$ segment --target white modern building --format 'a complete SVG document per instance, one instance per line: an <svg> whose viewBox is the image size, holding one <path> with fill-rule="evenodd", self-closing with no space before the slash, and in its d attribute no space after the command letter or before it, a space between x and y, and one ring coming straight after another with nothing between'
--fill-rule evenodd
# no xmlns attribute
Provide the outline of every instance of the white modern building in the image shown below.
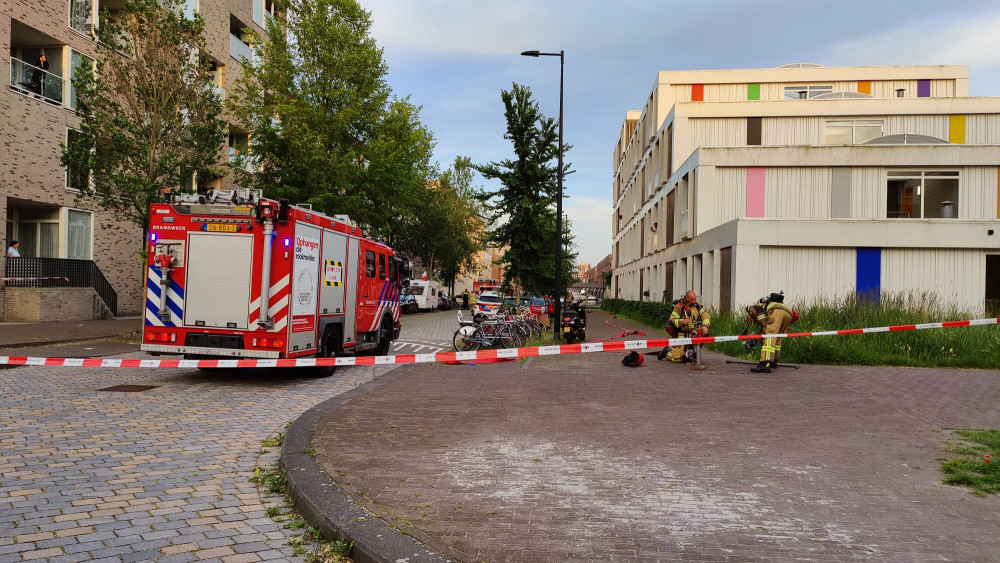
<svg viewBox="0 0 1000 563"><path fill-rule="evenodd" d="M612 294L623 299L666 301L694 288L703 302L721 310L752 302L764 294L783 289L795 303L842 298L850 293L936 295L938 301L976 313L1000 299L1000 98L968 97L968 66L836 67L796 64L772 69L659 72L642 110L627 112L614 152Z"/></svg>

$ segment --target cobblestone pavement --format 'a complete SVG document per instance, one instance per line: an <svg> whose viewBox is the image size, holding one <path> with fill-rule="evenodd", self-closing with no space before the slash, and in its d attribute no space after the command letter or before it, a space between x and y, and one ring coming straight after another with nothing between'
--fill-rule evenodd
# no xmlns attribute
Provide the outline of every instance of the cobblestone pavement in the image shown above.
<svg viewBox="0 0 1000 563"><path fill-rule="evenodd" d="M708 371L697 372L647 356L646 365L634 370L620 366L621 353L538 357L522 368L515 363L448 367L419 365L328 412L317 426L314 444L322 467L360 504L444 555L463 561L546 561L569 559L594 561L759 560L1000 561L1000 497L976 498L965 489L943 485L938 467L952 428L1000 426L1000 371L811 366L752 375L746 365L724 365L724 357L707 353ZM614 334L595 312L588 331L592 339Z"/></svg>
<svg viewBox="0 0 1000 563"><path fill-rule="evenodd" d="M392 366L340 368L334 376L320 380L303 377L300 372L165 370L35 367L0 370L0 563L37 559L53 561L209 561L240 562L294 559L287 540L296 534L265 516L265 503L250 480L264 438L310 407L387 372ZM431 329L446 317L454 325L454 314L435 313L404 318L403 337L415 341L445 342ZM142 392L108 392L100 389L120 384L157 386Z"/></svg>

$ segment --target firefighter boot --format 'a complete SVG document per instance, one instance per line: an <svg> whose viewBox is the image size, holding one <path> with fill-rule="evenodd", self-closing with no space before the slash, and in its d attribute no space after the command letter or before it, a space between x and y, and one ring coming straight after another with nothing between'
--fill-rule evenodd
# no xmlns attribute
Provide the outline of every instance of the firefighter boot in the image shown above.
<svg viewBox="0 0 1000 563"><path fill-rule="evenodd" d="M660 361L664 360L667 356L670 350L670 346L665 346L659 353L658 351L657 357L658 361Z"/></svg>
<svg viewBox="0 0 1000 563"><path fill-rule="evenodd" d="M769 365L771 363L764 361L760 361L757 366L751 368L750 372L759 373L772 373Z"/></svg>

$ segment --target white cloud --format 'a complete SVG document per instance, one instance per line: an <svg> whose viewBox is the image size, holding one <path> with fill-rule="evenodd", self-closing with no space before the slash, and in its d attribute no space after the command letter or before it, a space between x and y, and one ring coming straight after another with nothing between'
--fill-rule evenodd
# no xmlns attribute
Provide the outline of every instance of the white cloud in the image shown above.
<svg viewBox="0 0 1000 563"><path fill-rule="evenodd" d="M831 53L835 64L909 64L916 65L939 64L958 64L991 68L1000 67L1000 13L996 13L947 22L940 19L926 19L869 36L851 40L832 46Z"/></svg>
<svg viewBox="0 0 1000 563"><path fill-rule="evenodd" d="M534 44L543 36L545 25L534 14L538 12L530 2L458 2L442 0L366 0L362 5L373 13L373 34L381 44L391 48L430 52L444 52L456 54L508 54L531 48L524 45Z"/></svg>
<svg viewBox="0 0 1000 563"><path fill-rule="evenodd" d="M620 8L598 0L551 1L541 2L530 0L475 1L435 0L360 0L363 7L372 12L373 22L372 34L380 44L394 50L404 49L408 52L445 53L456 55L508 55L530 49L554 50L602 44L619 40L615 33L599 32L594 28L595 22L603 22L608 30L618 23L627 24L627 16Z"/></svg>

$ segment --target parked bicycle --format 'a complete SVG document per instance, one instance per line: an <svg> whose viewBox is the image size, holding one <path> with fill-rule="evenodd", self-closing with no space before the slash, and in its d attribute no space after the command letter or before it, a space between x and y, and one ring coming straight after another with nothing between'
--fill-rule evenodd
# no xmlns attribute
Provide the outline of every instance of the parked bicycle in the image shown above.
<svg viewBox="0 0 1000 563"><path fill-rule="evenodd" d="M525 340L517 329L515 323L510 322L498 315L480 322L464 320L460 311L457 317L460 325L453 338L453 346L456 351L472 351L487 348L516 348L522 346Z"/></svg>

